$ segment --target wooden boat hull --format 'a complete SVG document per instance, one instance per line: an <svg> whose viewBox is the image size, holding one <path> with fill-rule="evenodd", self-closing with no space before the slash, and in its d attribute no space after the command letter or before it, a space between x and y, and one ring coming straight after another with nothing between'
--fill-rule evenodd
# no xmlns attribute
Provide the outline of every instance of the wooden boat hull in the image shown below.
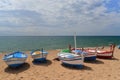
<svg viewBox="0 0 120 80"><path fill-rule="evenodd" d="M79 55L74 54L70 53L60 53L59 52L58 57L61 61L63 65L68 66L73 66L81 68L83 68L83 58Z"/></svg>
<svg viewBox="0 0 120 80"><path fill-rule="evenodd" d="M96 52L92 52L86 51L87 54L85 56L84 61L95 61L97 57Z"/></svg>
<svg viewBox="0 0 120 80"><path fill-rule="evenodd" d="M17 67L25 63L26 59L27 58L13 58L11 59L5 60L5 62L8 66L13 67Z"/></svg>
<svg viewBox="0 0 120 80"><path fill-rule="evenodd" d="M97 56L97 58L106 59L111 59L113 57L111 56Z"/></svg>
<svg viewBox="0 0 120 80"><path fill-rule="evenodd" d="M20 65L24 64L27 58L27 55L21 52L13 52L15 53L6 54L3 59L8 66L13 67L19 67Z"/></svg>
<svg viewBox="0 0 120 80"><path fill-rule="evenodd" d="M40 62L46 61L46 58L48 53L44 51L43 53L37 54L36 55L36 51L32 53L31 54L31 55L35 62L36 61L42 61ZM40 50L39 52L41 52ZM38 51L37 50L37 52L38 52Z"/></svg>
<svg viewBox="0 0 120 80"><path fill-rule="evenodd" d="M113 51L104 51L96 50L97 54L96 55L97 58L109 59L112 58L113 53L111 52ZM89 50L89 52L95 52L95 50Z"/></svg>
<svg viewBox="0 0 120 80"><path fill-rule="evenodd" d="M86 57L85 56L84 61L95 61L97 57L95 56L91 56L90 57Z"/></svg>
<svg viewBox="0 0 120 80"><path fill-rule="evenodd" d="M112 52L108 53L97 53L97 58L109 59L113 57L112 54Z"/></svg>
<svg viewBox="0 0 120 80"><path fill-rule="evenodd" d="M82 51L84 52L76 53L76 54L80 55L83 54L84 56L84 61L95 61L96 59L96 52ZM75 51L73 51L75 50L71 51L75 53Z"/></svg>
<svg viewBox="0 0 120 80"><path fill-rule="evenodd" d="M83 63L81 59L76 59L78 60L68 60L70 61L66 60L62 60L62 65L64 65L69 67L70 66L79 68L83 68Z"/></svg>

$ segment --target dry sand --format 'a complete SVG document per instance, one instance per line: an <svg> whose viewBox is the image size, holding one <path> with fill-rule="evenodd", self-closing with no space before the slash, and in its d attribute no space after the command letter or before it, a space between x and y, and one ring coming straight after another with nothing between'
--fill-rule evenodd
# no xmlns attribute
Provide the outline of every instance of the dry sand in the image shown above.
<svg viewBox="0 0 120 80"><path fill-rule="evenodd" d="M58 56L56 54L60 51L56 50L48 50L49 54L47 58L47 63L38 64L34 64L32 61L33 59L29 56L25 64L22 66L18 68L14 69L9 68L2 59L3 55L4 54L0 54L0 80L120 80L120 49L115 48L114 57L113 59L98 59L97 57L97 60L93 62L90 62L84 63L84 67L85 68L81 69L70 68L62 66L60 61L54 61L53 59ZM28 52L25 53L29 53L29 50Z"/></svg>

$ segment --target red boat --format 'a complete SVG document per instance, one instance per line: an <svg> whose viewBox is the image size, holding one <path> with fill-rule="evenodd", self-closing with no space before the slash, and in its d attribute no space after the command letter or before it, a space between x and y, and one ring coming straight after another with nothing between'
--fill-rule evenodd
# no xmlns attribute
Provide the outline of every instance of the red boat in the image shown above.
<svg viewBox="0 0 120 80"><path fill-rule="evenodd" d="M96 50L97 54L97 58L100 58L109 59L113 57L114 49L115 49L115 45L113 44L110 45L110 50L103 50L91 49L86 50L89 52L95 52Z"/></svg>

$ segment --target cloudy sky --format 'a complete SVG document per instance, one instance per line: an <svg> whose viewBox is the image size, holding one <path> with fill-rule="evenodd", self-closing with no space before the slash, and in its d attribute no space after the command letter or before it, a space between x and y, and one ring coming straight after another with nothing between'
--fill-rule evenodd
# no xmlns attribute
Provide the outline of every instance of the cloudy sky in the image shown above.
<svg viewBox="0 0 120 80"><path fill-rule="evenodd" d="M44 36L67 35L73 35L75 31L77 34L78 35L120 35L120 0L0 0L0 36Z"/></svg>

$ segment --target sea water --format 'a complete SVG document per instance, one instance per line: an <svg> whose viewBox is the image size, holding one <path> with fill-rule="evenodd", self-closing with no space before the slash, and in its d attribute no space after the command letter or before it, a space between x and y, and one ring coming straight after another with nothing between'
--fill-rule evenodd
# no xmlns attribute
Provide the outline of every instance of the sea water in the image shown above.
<svg viewBox="0 0 120 80"><path fill-rule="evenodd" d="M46 50L57 49L61 49L68 48L68 45L71 44L73 48L74 46L74 37L72 36L0 36L0 52L9 51L7 52L12 51L31 51L31 50L44 48ZM111 43L115 43L116 45L120 44L120 36L76 36L77 47L92 47L107 46Z"/></svg>

